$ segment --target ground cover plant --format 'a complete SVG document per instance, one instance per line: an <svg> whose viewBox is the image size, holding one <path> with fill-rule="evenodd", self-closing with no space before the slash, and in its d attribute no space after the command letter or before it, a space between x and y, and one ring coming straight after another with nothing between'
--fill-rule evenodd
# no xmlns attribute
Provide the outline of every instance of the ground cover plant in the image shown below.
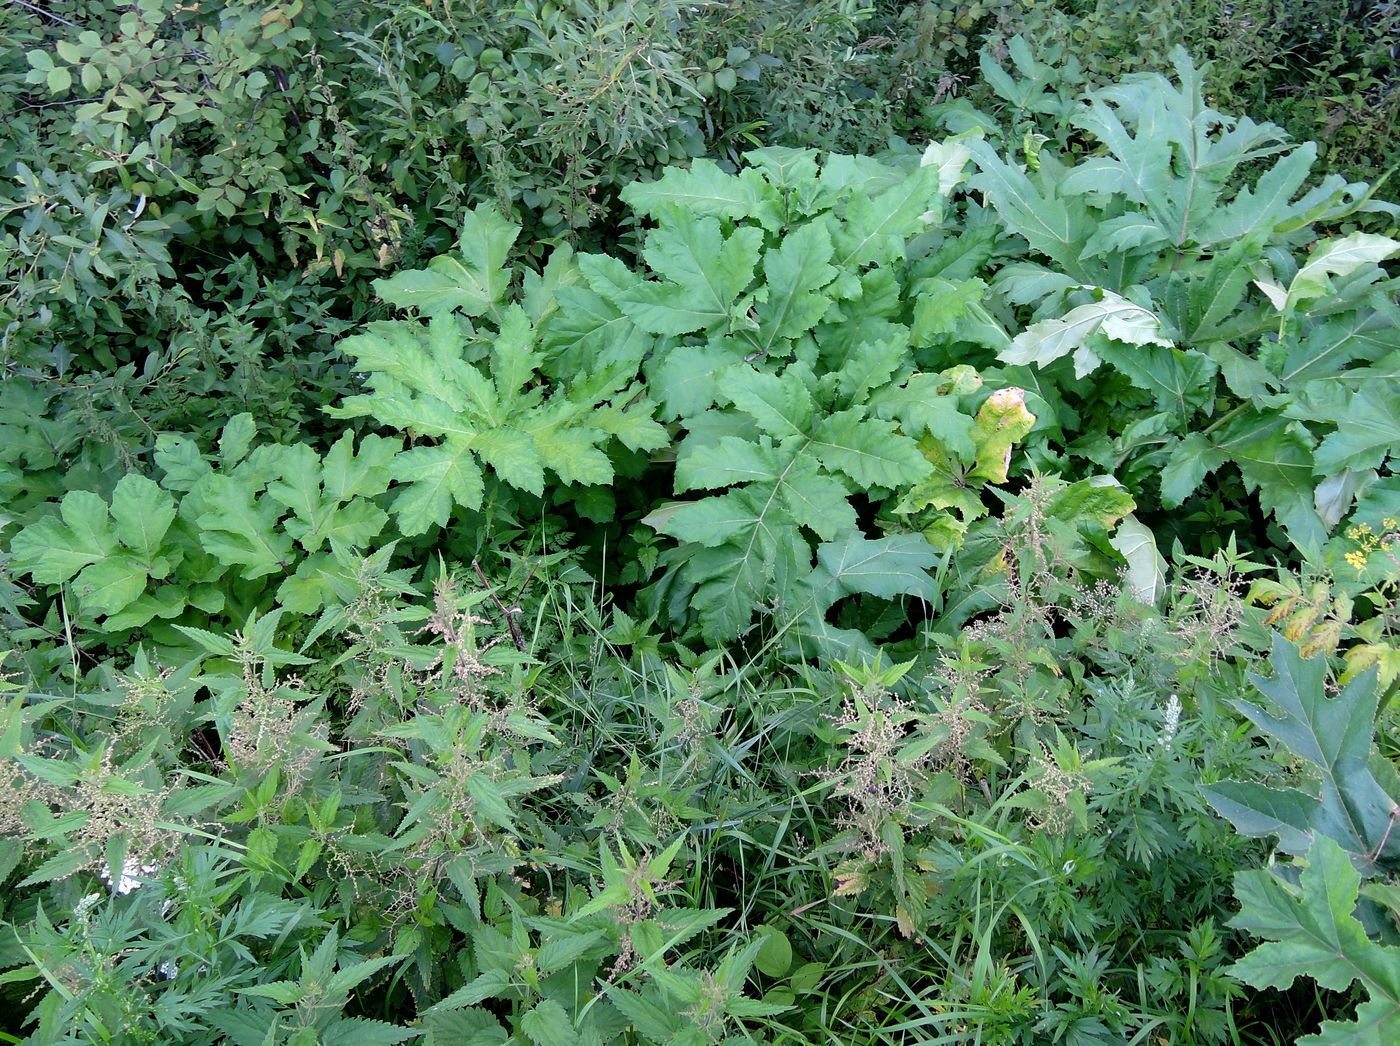
<svg viewBox="0 0 1400 1046"><path fill-rule="evenodd" d="M1135 21L1098 4L586 3L431 6L147 3L6 6L0 90L15 132L0 149L17 190L0 209L0 788L0 1041L29 1044L758 1043L1390 1043L1400 1030L1395 691L1400 688L1397 229L1370 130L1389 120L1388 5L1259 25L1254 6L1175 5L1133 56L1118 42ZM1316 124L1257 90L1325 53L1368 57L1322 144L1288 134ZM1272 65L1257 83L1241 74L1268 47Z"/></svg>

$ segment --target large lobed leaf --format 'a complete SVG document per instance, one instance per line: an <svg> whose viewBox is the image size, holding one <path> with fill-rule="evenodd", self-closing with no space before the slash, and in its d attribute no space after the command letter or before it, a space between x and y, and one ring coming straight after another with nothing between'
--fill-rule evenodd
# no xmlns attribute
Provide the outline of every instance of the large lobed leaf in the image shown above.
<svg viewBox="0 0 1400 1046"><path fill-rule="evenodd" d="M1327 660L1323 657L1304 658L1298 646L1275 633L1271 655L1274 677L1251 676L1251 681L1271 703L1272 711L1241 699L1233 704L1263 732L1313 768L1321 781L1318 796L1293 789L1276 789L1254 782L1224 782L1205 789L1207 800L1243 834L1259 837L1276 835L1280 850L1300 855L1322 837L1341 846L1358 870L1370 877L1400 857L1400 838L1391 829L1400 804L1371 770L1371 742L1378 705L1376 672L1368 671L1351 680L1334 698L1327 693Z"/></svg>
<svg viewBox="0 0 1400 1046"><path fill-rule="evenodd" d="M1288 989L1300 977L1310 977L1321 987L1341 992L1358 983L1368 995L1351 1019L1325 1021L1318 1033L1298 1039L1300 1046L1385 1046L1400 1040L1400 949L1370 940L1355 914L1361 878L1346 852L1331 839L1318 836L1306 851L1306 862L1296 886L1272 871L1259 870L1236 873L1235 889L1241 908L1230 924L1267 941L1230 966L1229 973L1258 988Z"/></svg>

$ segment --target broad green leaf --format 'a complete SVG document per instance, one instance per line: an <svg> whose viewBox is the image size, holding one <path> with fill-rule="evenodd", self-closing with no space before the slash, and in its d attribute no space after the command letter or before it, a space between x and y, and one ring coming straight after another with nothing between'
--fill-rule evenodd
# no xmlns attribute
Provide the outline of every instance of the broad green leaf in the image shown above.
<svg viewBox="0 0 1400 1046"><path fill-rule="evenodd" d="M791 966L793 956L791 945L786 935L777 927L763 926L758 931L763 942L755 961L756 968L766 976L772 978L780 978L786 975Z"/></svg>
<svg viewBox="0 0 1400 1046"><path fill-rule="evenodd" d="M508 411L520 405L525 391L542 359L534 350L535 330L520 306L512 305L504 313L498 334L492 341L490 353L491 364L490 377L502 409Z"/></svg>
<svg viewBox="0 0 1400 1046"><path fill-rule="evenodd" d="M11 550L18 565L29 572L39 584L63 584L84 568L100 561L117 550L118 542L110 524L107 504L96 494L85 491L70 491L59 505L59 518L47 517L25 528L12 541Z"/></svg>
<svg viewBox="0 0 1400 1046"><path fill-rule="evenodd" d="M969 145L980 172L971 181L972 188L986 192L998 214L1010 229L1025 238L1033 248L1064 265L1076 264L1080 253L1069 210L1063 201L1043 194L1035 188L1026 174L1007 164L987 142L979 141Z"/></svg>
<svg viewBox="0 0 1400 1046"><path fill-rule="evenodd" d="M1369 233L1354 233L1320 245L1290 283L1282 310L1288 312L1295 308L1299 302L1329 294L1332 289L1331 277L1347 275L1364 266L1378 263L1400 251L1400 241Z"/></svg>
<svg viewBox="0 0 1400 1046"><path fill-rule="evenodd" d="M1213 360L1193 350L1186 351L1154 344L1128 346L1109 344L1096 349L1096 353L1112 366L1132 379L1136 386L1150 393L1158 410L1170 413L1185 423L1198 410L1208 410L1213 402L1215 382L1219 367Z"/></svg>
<svg viewBox="0 0 1400 1046"><path fill-rule="evenodd" d="M1046 509L1046 516L1076 526L1089 521L1111 530L1137 507L1134 499L1123 486L1110 477L1100 476L1070 483L1055 490Z"/></svg>
<svg viewBox="0 0 1400 1046"><path fill-rule="evenodd" d="M109 556L83 570L72 583L73 590L85 611L103 615L114 614L126 607L143 594L148 578L146 566L139 558L124 552Z"/></svg>
<svg viewBox="0 0 1400 1046"><path fill-rule="evenodd" d="M1289 351L1278 373L1279 381L1286 387L1297 388L1315 380L1336 380L1345 376L1343 368L1359 360L1371 362L1400 349L1400 311L1391 306L1373 309L1365 308L1351 311L1316 324L1303 339L1290 339Z"/></svg>
<svg viewBox="0 0 1400 1046"><path fill-rule="evenodd" d="M590 370L552 386L536 379L546 355L535 348L539 333L522 307L513 305L492 312L500 328L494 335L474 331L458 318L438 312L426 325L416 320L381 322L340 344L367 378L371 392L350 397L328 412L337 417L373 416L378 422L433 441L395 455L387 444L365 441L356 459L348 442L327 457L327 485L320 496L308 469L275 488L277 496L297 505L299 524L291 529L310 551L333 535L345 545L362 544L380 519L374 506L328 502L324 494L378 496L386 474L400 485L392 507L402 533L411 537L446 523L454 506L478 510L484 495L483 467L506 484L541 498L548 491L547 469L566 484L597 485L612 482L612 464L603 446L615 438L632 450L658 449L667 439L665 431L651 419L652 403L638 395L636 368L648 342L633 343L631 362L617 354L605 360L584 354ZM580 272L591 287L614 288L627 279L608 259L580 261ZM499 226L477 220L475 236L491 241L502 259L510 246ZM567 300L553 316L567 331Z"/></svg>
<svg viewBox="0 0 1400 1046"><path fill-rule="evenodd" d="M500 427L481 433L473 440L472 448L506 483L539 497L543 495L545 484L544 462L531 434L507 427Z"/></svg>
<svg viewBox="0 0 1400 1046"><path fill-rule="evenodd" d="M919 282L916 286L917 298L910 330L912 344L924 346L940 343L951 336L959 340L978 340L969 336L967 331L969 314L980 303L986 292L986 284L980 279L972 278L957 282L941 277L933 277Z"/></svg>
<svg viewBox="0 0 1400 1046"><path fill-rule="evenodd" d="M1089 107L1075 114L1074 122L1093 134L1109 148L1110 156L1091 157L1076 165L1061 182L1060 191L1077 195L1091 193L1122 195L1134 203L1158 212L1171 180L1172 137L1163 130L1166 119L1165 95L1157 92L1148 96L1143 107L1129 117L1138 132L1135 137L1123 120L1124 111L1110 106L1104 101L1110 94L1090 95Z"/></svg>
<svg viewBox="0 0 1400 1046"><path fill-rule="evenodd" d="M236 478L220 474L209 478L206 503L213 506L197 518L200 545L223 565L242 567L241 576L247 581L288 570L295 557L291 538L277 525L284 511L274 500L260 497L253 486Z"/></svg>
<svg viewBox="0 0 1400 1046"><path fill-rule="evenodd" d="M578 373L583 367L634 366L644 358L653 340L626 316L611 297L606 297L590 287L570 287L561 289L555 294L559 306L542 329L543 344L551 355L544 365L549 374L558 377ZM632 279L626 286L635 286L641 279L628 272Z"/></svg>
<svg viewBox="0 0 1400 1046"><path fill-rule="evenodd" d="M731 342L718 341L702 346L678 346L653 359L647 371L651 393L661 404L660 417L667 420L698 415L709 409L717 400L720 379L723 373L740 362L746 354Z"/></svg>
<svg viewBox="0 0 1400 1046"><path fill-rule="evenodd" d="M484 486L481 472L467 445L450 440L442 445L414 447L398 457L395 470L401 489L393 505L399 528L406 537L424 534L431 526L445 526L455 504L474 511L480 507Z"/></svg>
<svg viewBox="0 0 1400 1046"><path fill-rule="evenodd" d="M385 301L400 308L414 307L427 316L454 311L473 317L485 314L499 301L509 283L510 273L506 266L510 249L519 233L519 227L507 221L494 205L486 204L466 213L459 243L460 256L443 255L433 259L426 269L405 271L387 279L375 281L375 291Z"/></svg>
<svg viewBox="0 0 1400 1046"><path fill-rule="evenodd" d="M786 370L781 377L757 371L746 365L732 367L718 376L716 389L739 410L753 417L760 430L780 440L795 435L806 435L812 423L815 408L810 393L794 370Z"/></svg>
<svg viewBox="0 0 1400 1046"><path fill-rule="evenodd" d="M848 501L849 492L838 477L821 474L809 458L804 458L788 470L779 489L783 507L794 521L806 527L825 540L832 540L842 533L855 530L857 523L856 513Z"/></svg>
<svg viewBox="0 0 1400 1046"><path fill-rule="evenodd" d="M818 572L813 583L819 591L829 584L841 595L867 594L889 599L908 596L932 602L938 598L938 588L927 572L937 564L937 553L920 534L894 535L878 539L868 539L856 534L848 534L843 540L820 545L817 550Z"/></svg>
<svg viewBox="0 0 1400 1046"><path fill-rule="evenodd" d="M697 215L735 220L754 217L767 229L776 230L780 225L783 208L781 196L759 170L749 167L734 175L726 174L711 160L697 157L688 168L668 167L655 181L630 183L620 193L622 201L640 214L656 218L673 206Z"/></svg>
<svg viewBox="0 0 1400 1046"><path fill-rule="evenodd" d="M848 202L843 222L833 223L832 232L836 263L843 270L852 269L872 263L892 262L903 258L904 242L921 229L927 213L940 199L938 192L940 173L936 166L921 166L907 176L904 181L873 197L858 189Z"/></svg>
<svg viewBox="0 0 1400 1046"><path fill-rule="evenodd" d="M256 423L251 413L241 413L229 419L222 431L218 446L220 463L228 470L243 460L250 451L256 432ZM188 487L180 487L174 489L188 489Z"/></svg>
<svg viewBox="0 0 1400 1046"><path fill-rule="evenodd" d="M675 488L678 493L696 489L709 489L764 480L777 482L785 463L768 438L763 436L758 444L730 435L710 445L685 443L677 458Z"/></svg>
<svg viewBox="0 0 1400 1046"><path fill-rule="evenodd" d="M1376 674L1372 671L1354 678L1334 698L1327 693L1327 660L1323 657L1304 658L1297 646L1275 633L1270 661L1276 674L1270 679L1251 673L1252 684L1271 702L1271 710L1241 699L1232 703L1263 732L1313 767L1320 778L1320 793L1317 797L1293 790L1272 791L1250 782L1227 782L1205 789L1206 798L1243 833L1254 835L1278 834L1280 848L1295 854L1321 836L1341 844L1357 868L1369 875L1400 854L1400 840L1393 839L1390 828L1399 797L1391 796L1371 771L1371 741L1378 707Z"/></svg>
<svg viewBox="0 0 1400 1046"><path fill-rule="evenodd" d="M1311 201L1300 201L1301 206L1295 206L1291 201L1306 179L1317 155L1317 145L1308 141L1282 157L1259 180L1254 188L1243 187L1229 204L1216 210L1203 225L1199 233L1200 241L1205 244L1233 242L1258 233L1273 233L1276 228L1307 208Z"/></svg>
<svg viewBox="0 0 1400 1046"><path fill-rule="evenodd" d="M889 338L861 343L835 374L838 389L847 402L854 404L864 403L871 391L888 385L892 377L906 367L910 357L907 336L902 333Z"/></svg>
<svg viewBox="0 0 1400 1046"><path fill-rule="evenodd" d="M1238 872L1234 883L1241 910L1229 924L1266 940L1228 969L1229 973L1255 987L1286 990L1300 977L1310 977L1327 990L1344 991L1359 982L1368 998L1357 1007L1354 1019L1325 1020L1319 1032L1299 1039L1300 1046L1385 1046L1400 1039L1400 949L1371 941L1355 915L1361 878L1343 850L1331 840L1321 836L1307 852L1305 865L1296 886L1268 870Z"/></svg>
<svg viewBox="0 0 1400 1046"><path fill-rule="evenodd" d="M1273 514L1287 531L1291 540L1301 548L1320 548L1327 535L1315 507L1314 456L1312 442L1301 426L1278 417L1248 411L1219 434L1215 447L1237 465L1249 491L1257 494L1264 510Z"/></svg>
<svg viewBox="0 0 1400 1046"><path fill-rule="evenodd" d="M830 298L821 292L836 275L837 270L829 264L833 251L830 235L824 225L813 222L801 226L786 235L777 248L768 250L764 255L763 267L767 288L766 299L755 307L759 323L758 348L770 352L780 340L796 338L817 324L830 305Z"/></svg>
<svg viewBox="0 0 1400 1046"><path fill-rule="evenodd" d="M1334 418L1338 429L1324 438L1316 450L1314 460L1316 471L1323 475L1331 475L1347 469L1358 470L1379 467L1400 450L1400 382L1366 384L1350 398L1346 410Z"/></svg>
<svg viewBox="0 0 1400 1046"><path fill-rule="evenodd" d="M324 493L327 498L342 503L356 497L372 498L387 490L391 480L391 463L403 445L400 440L371 435L363 437L357 452L351 432L346 432L327 452L321 464Z"/></svg>
<svg viewBox="0 0 1400 1046"><path fill-rule="evenodd" d="M665 515L654 513L643 521L653 520L650 524L678 539L709 547L717 546L750 530L762 522L761 509L755 510L750 497L742 491L689 503L665 511Z"/></svg>
<svg viewBox="0 0 1400 1046"><path fill-rule="evenodd" d="M1099 365L1099 357L1085 341L1097 333L1129 345L1152 345L1171 346L1171 342L1163 336L1160 321L1153 313L1110 291L1097 289L1098 300L1075 308L1061 317L1038 322L1016 337L1009 348L998 355L1004 362L1015 365L1035 364L1043 367L1068 354L1074 353L1076 377L1085 377Z"/></svg>
<svg viewBox="0 0 1400 1046"><path fill-rule="evenodd" d="M642 257L665 282L639 284L619 294L618 305L639 328L654 334L675 335L713 328L727 323L736 298L751 282L763 239L761 230L743 226L724 238L718 220L711 218L698 219L684 211L667 212L668 220L649 235Z"/></svg>
<svg viewBox="0 0 1400 1046"><path fill-rule="evenodd" d="M1094 235L1085 243L1084 257L1089 258L1124 254L1136 250L1154 250L1170 244L1170 236L1149 216L1133 212L1099 223Z"/></svg>
<svg viewBox="0 0 1400 1046"><path fill-rule="evenodd" d="M974 418L960 410L956 383L944 374L913 374L902 385L885 387L870 398L869 408L873 416L897 421L905 434L917 438L927 435L938 441L955 456L970 463L976 456L976 446L973 441ZM980 377L971 391L980 384Z"/></svg>
<svg viewBox="0 0 1400 1046"><path fill-rule="evenodd" d="M666 428L655 421L652 416L652 405L644 400L640 403L626 408L619 407L615 404L628 398L624 395L618 397L613 405L592 411L587 417L588 427L615 438L624 446L632 450L654 451L670 445L672 439Z"/></svg>
<svg viewBox="0 0 1400 1046"><path fill-rule="evenodd" d="M597 430L582 427L575 418L545 418L539 423L531 424L526 427L544 464L556 473L563 482L583 485L610 484L614 477L613 468L607 454L598 447L605 435Z"/></svg>
<svg viewBox="0 0 1400 1046"><path fill-rule="evenodd" d="M1161 493L1163 504L1168 508L1178 507L1199 487L1206 477L1224 464L1227 459L1225 453L1213 444L1209 437L1193 431L1172 444L1167 463L1161 471Z"/></svg>
<svg viewBox="0 0 1400 1046"><path fill-rule="evenodd" d="M862 487L897 487L917 482L929 473L930 467L914 440L900 433L891 422L866 417L861 407L828 416L820 424L812 439L813 445L824 464L845 474Z"/></svg>
<svg viewBox="0 0 1400 1046"><path fill-rule="evenodd" d="M128 474L118 481L113 492L111 511L114 532L119 541L128 548L148 570L156 560L170 526L176 517L176 507L174 499L150 480L143 476Z"/></svg>

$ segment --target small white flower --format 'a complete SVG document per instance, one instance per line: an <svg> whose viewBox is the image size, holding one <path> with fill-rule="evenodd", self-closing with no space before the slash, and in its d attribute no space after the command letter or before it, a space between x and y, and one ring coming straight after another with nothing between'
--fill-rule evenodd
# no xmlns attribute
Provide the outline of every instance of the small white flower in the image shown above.
<svg viewBox="0 0 1400 1046"><path fill-rule="evenodd" d="M139 877L152 875L159 871L160 864L140 864L135 858L129 857L125 859L119 878L114 883L108 868L104 866L99 875L119 896L129 894L143 884Z"/></svg>
<svg viewBox="0 0 1400 1046"><path fill-rule="evenodd" d="M1158 742L1169 750L1179 727L1182 708L1181 703L1174 692L1170 697L1164 713L1164 722L1162 731L1158 738Z"/></svg>
<svg viewBox="0 0 1400 1046"><path fill-rule="evenodd" d="M102 899L99 893L94 892L83 897L74 908L73 915L78 918L85 918Z"/></svg>

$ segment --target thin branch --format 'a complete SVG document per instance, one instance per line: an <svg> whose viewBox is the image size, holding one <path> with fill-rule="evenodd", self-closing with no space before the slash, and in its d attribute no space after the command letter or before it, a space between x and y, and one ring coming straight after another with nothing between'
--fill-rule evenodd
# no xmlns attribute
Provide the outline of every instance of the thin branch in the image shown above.
<svg viewBox="0 0 1400 1046"><path fill-rule="evenodd" d="M74 29L82 28L74 23L24 0L12 0L12 2L34 13L46 18Z"/></svg>

